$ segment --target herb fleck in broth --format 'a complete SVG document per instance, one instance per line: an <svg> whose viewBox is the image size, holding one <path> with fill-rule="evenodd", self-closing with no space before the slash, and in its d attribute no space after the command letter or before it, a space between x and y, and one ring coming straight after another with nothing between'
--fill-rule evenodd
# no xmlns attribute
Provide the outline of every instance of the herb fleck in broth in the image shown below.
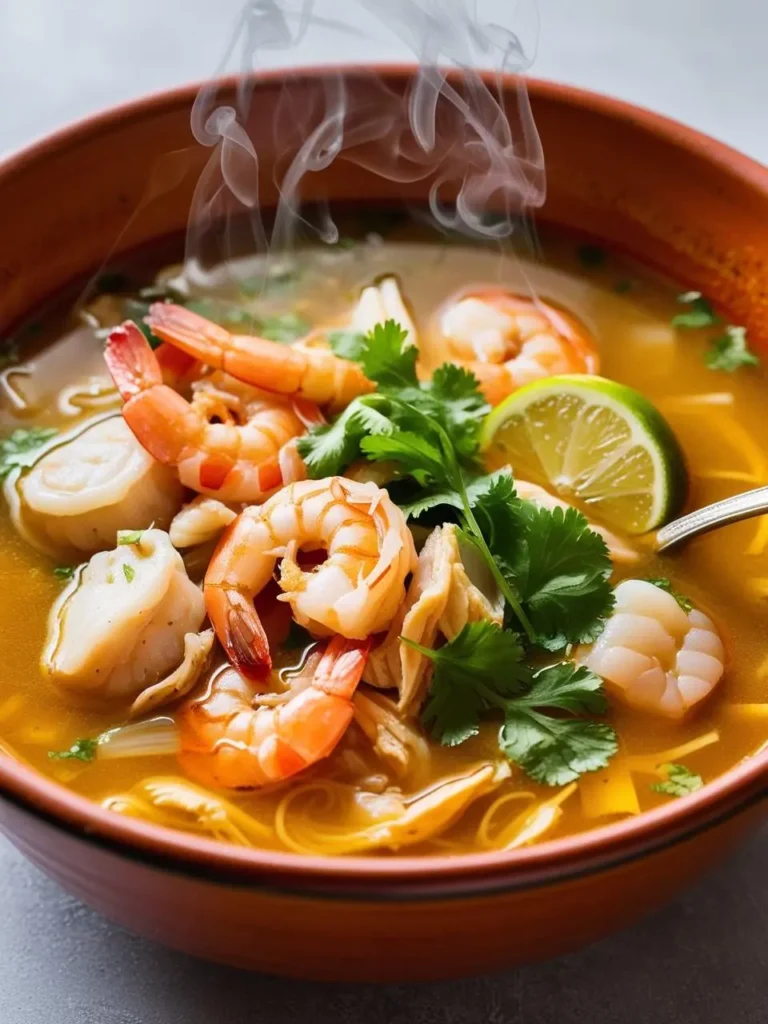
<svg viewBox="0 0 768 1024"><path fill-rule="evenodd" d="M432 369L443 361L426 327L448 297L475 284L489 284L525 294L529 284L540 296L571 312L594 335L601 355L601 375L628 384L649 398L669 421L684 449L690 473L689 506L696 507L768 480L768 458L764 425L765 381L761 370L743 365L735 374L710 370L705 359L714 334L673 328L670 321L681 312L676 289L636 265L556 231L543 231L541 262L455 241L438 241L415 226L399 223L385 236L351 241L353 224L335 249L307 250L272 268L267 280L240 265L247 299L225 287L195 298L197 312L225 321L236 332L254 331L286 344L312 326L340 323L363 286L386 274L396 273L422 338L421 360ZM720 739L665 761L682 762L685 771L634 772L632 777L640 811L695 788L690 779L710 780L756 750L768 739L768 714L732 707L766 702L768 655L761 638L768 587L768 527L757 519L706 536L671 556L655 556L642 538L635 541L642 558L636 566L618 568L615 578L666 580L717 623L727 648L727 670L715 694L682 723L640 713L610 698L605 722L615 726L620 749L607 770L583 777L593 789L614 784L630 759L683 748L716 730ZM3 748L95 801L134 791L146 778L184 778L175 755L116 758L65 756L69 750L93 752L77 740L99 735L126 721L126 702L110 706L79 699L51 684L39 669L49 609L71 581L71 570L88 556L41 554L21 538L5 508L1 519L0 578L4 580L0 625L6 656L0 711L0 738ZM27 347L11 352L14 366L3 366L5 384L0 411L4 437L15 429L56 428L62 432L120 408L116 393L78 407L56 400L63 389L99 392L93 378L105 378L101 339L92 329L52 314ZM374 756L362 728L354 725L331 756L285 787L215 793L254 818L254 834L243 824L209 835L283 849L290 845L291 828L275 828L275 812L285 805L285 792L298 792L291 813L336 832L360 830L369 819L344 786L363 778L368 792L381 795L398 782ZM605 824L611 816L585 817L581 792L539 785L513 764L510 781L475 800L453 825L407 852L454 852L484 848L477 835L484 814L501 795L518 791L531 795L500 809L488 830L564 793L560 816L546 833L546 839ZM428 776L420 779L418 789L498 755L499 721L483 721L476 735L453 748L430 742ZM274 679L299 670L315 648L307 634L295 629L275 660ZM198 811L178 812L164 820L183 828L197 828ZM140 586L133 567L123 563L122 585ZM141 262L130 277L145 286L150 280ZM146 306L154 297L142 298L129 282L125 290ZM10 391L26 400L29 408L19 408Z"/></svg>

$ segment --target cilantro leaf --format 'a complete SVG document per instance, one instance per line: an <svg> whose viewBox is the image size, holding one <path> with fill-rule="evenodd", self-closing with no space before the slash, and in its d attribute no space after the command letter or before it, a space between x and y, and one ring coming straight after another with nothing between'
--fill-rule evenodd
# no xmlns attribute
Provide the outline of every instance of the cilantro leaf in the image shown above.
<svg viewBox="0 0 768 1024"><path fill-rule="evenodd" d="M426 726L443 745L455 746L477 734L481 718L489 711L502 710L505 720L499 736L500 749L532 778L547 785L565 785L583 773L604 767L618 748L614 730L607 724L581 718L554 718L543 710L582 714L603 714L607 708L600 678L585 667L563 662L541 670L532 677L522 661L523 650L518 636L489 622L476 622L466 626L454 639L434 652L402 637L405 642L433 660L434 670L429 697L421 716Z"/></svg>
<svg viewBox="0 0 768 1024"><path fill-rule="evenodd" d="M117 530L117 546L139 544L145 530ZM151 525L148 529L152 529Z"/></svg>
<svg viewBox="0 0 768 1024"><path fill-rule="evenodd" d="M80 566L58 566L53 569L54 577L62 581L70 581L74 576Z"/></svg>
<svg viewBox="0 0 768 1024"><path fill-rule="evenodd" d="M360 451L374 461L395 461L405 468L410 475L422 485L430 481L442 481L445 477L445 468L440 449L430 439L414 432L403 430L398 430L392 433L365 437L360 442Z"/></svg>
<svg viewBox="0 0 768 1024"><path fill-rule="evenodd" d="M439 506L449 506L461 511L463 507L462 499L460 493L449 486L434 485L430 487L418 487L412 495L408 495L403 499L398 499L397 503L407 518L418 518L427 511ZM500 478L511 481L508 471L500 470L491 474L474 476L465 480L465 488L470 506L475 509L485 506L485 501L493 501L491 494L495 489ZM514 500L514 486L512 483L512 497ZM500 486L506 488L506 482Z"/></svg>
<svg viewBox="0 0 768 1024"><path fill-rule="evenodd" d="M591 720L567 718L554 718L535 709L544 708L574 713L604 714L607 709L601 679L585 667L565 662L537 671L528 693L508 702L499 741L502 750L534 780L551 786L564 785L578 778L580 774L605 767L618 748L615 732L609 725Z"/></svg>
<svg viewBox="0 0 768 1024"><path fill-rule="evenodd" d="M618 748L617 736L610 725L587 719L560 719L529 710L522 711L512 706L508 709L500 736L500 746L508 758L518 764L528 776L540 783L551 786L562 786L577 779L581 774L605 767Z"/></svg>
<svg viewBox="0 0 768 1024"><path fill-rule="evenodd" d="M521 662L523 651L518 635L487 621L478 621L465 626L453 640L434 651L401 637L404 642L430 658L435 665L429 698L422 713L423 719L435 738L445 745L458 745L477 733L481 714L507 696L519 692L529 677L529 671Z"/></svg>
<svg viewBox="0 0 768 1024"><path fill-rule="evenodd" d="M123 563L122 568L124 576L127 582L130 583L134 580L135 576L135 569L131 565L127 563Z"/></svg>
<svg viewBox="0 0 768 1024"><path fill-rule="evenodd" d="M525 695L517 698L516 705L520 709L525 708L546 707L574 713L586 713L603 714L608 710L601 678L584 666L579 666L571 662L561 662L540 670L535 674L530 688Z"/></svg>
<svg viewBox="0 0 768 1024"><path fill-rule="evenodd" d="M31 466L35 462L39 448L56 435L57 431L52 428L36 428L27 429L19 428L13 431L10 436L0 441L0 479L5 479L15 468L25 468Z"/></svg>
<svg viewBox="0 0 768 1024"><path fill-rule="evenodd" d="M705 362L708 368L714 370L720 370L731 373L744 366L760 366L760 360L756 354L751 351L748 345L745 328L727 324L722 335L712 341L711 347L705 355Z"/></svg>
<svg viewBox="0 0 768 1024"><path fill-rule="evenodd" d="M678 328L693 329L711 326L719 323L720 319L713 309L709 301L698 291L689 291L678 296L678 302L689 307L687 311L675 315L671 320L671 325Z"/></svg>
<svg viewBox="0 0 768 1024"><path fill-rule="evenodd" d="M680 607L684 612L689 613L694 607L693 602L687 597L676 591L668 578L647 578L646 581L656 586L670 594L677 602Z"/></svg>
<svg viewBox="0 0 768 1024"><path fill-rule="evenodd" d="M418 355L417 346L404 344L407 333L398 323L391 319L383 323L376 324L365 337L365 344L361 351L358 359L366 376L383 388L419 387L415 368Z"/></svg>
<svg viewBox="0 0 768 1024"><path fill-rule="evenodd" d="M661 766L661 770L666 773L667 779L651 785L651 789L656 792L677 797L683 796L700 789L703 785L703 780L701 776L692 772L683 765L670 763Z"/></svg>
<svg viewBox="0 0 768 1024"><path fill-rule="evenodd" d="M392 433L395 428L391 420L384 410L388 410L388 403L379 396L370 395L353 401L335 421L327 426L317 427L297 440L298 451L304 460L310 477L316 479L339 474L359 455L361 440L369 435Z"/></svg>
<svg viewBox="0 0 768 1024"><path fill-rule="evenodd" d="M490 409L479 389L479 381L470 371L451 363L445 363L437 368L425 390L438 406L438 414L460 457L473 457L479 448L479 436L484 418Z"/></svg>
<svg viewBox="0 0 768 1024"><path fill-rule="evenodd" d="M512 498L509 481L500 481L480 505L478 520L490 519L489 547L515 588L525 611L537 635L536 642L550 651L560 650L570 643L592 642L599 634L603 621L613 608L613 593L609 581L612 571L610 555L602 537L591 529L585 517L574 508L542 508L531 502Z"/></svg>
<svg viewBox="0 0 768 1024"><path fill-rule="evenodd" d="M90 762L95 759L99 742L98 738L86 738L77 738L68 749L60 751L48 751L48 758L56 760L67 760L71 759L86 762Z"/></svg>

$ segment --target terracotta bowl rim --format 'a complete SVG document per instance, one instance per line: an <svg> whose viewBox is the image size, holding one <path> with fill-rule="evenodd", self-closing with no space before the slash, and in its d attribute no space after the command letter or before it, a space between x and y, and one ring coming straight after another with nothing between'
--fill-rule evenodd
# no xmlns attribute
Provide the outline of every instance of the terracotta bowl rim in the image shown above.
<svg viewBox="0 0 768 1024"><path fill-rule="evenodd" d="M212 881L278 891L299 891L319 897L381 899L443 898L546 885L613 867L685 840L736 815L768 797L768 747L707 784L701 791L636 816L572 836L515 851L450 855L361 857L324 857L238 847L129 818L107 810L8 755L0 755L0 797L52 825L122 854L173 872L194 875ZM613 120L632 124L641 131L658 137L768 194L768 169L744 154L672 119L618 99L568 85L530 78L526 79L531 95L589 111ZM161 113L165 109L189 108L203 83L194 83L160 91L113 107L77 121L0 160L0 183L55 152L62 152L125 122ZM410 63L343 66L342 74L363 77L374 73L394 81L410 76L416 67ZM285 77L315 79L333 72L322 65L316 67L275 69L254 76L258 84L271 85ZM238 75L219 80L224 89L233 87ZM504 85L512 85L516 76L505 76Z"/></svg>

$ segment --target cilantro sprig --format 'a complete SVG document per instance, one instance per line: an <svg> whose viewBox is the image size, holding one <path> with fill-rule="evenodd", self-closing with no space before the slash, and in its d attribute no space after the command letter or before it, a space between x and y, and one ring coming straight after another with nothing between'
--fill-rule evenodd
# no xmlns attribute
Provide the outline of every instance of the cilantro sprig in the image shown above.
<svg viewBox="0 0 768 1024"><path fill-rule="evenodd" d="M97 755L97 751L99 743L99 739L86 737L76 739L68 749L57 751L48 751L48 757L53 760L78 760L84 762L90 762L94 760Z"/></svg>
<svg viewBox="0 0 768 1024"><path fill-rule="evenodd" d="M56 435L57 431L52 428L42 428L36 427L31 429L18 428L12 432L10 436L0 441L0 479L5 479L14 469L30 467L35 461L40 448Z"/></svg>
<svg viewBox="0 0 768 1024"><path fill-rule="evenodd" d="M500 750L532 779L549 786L565 785L587 772L604 768L617 749L616 734L609 724L578 716L604 714L607 707L600 678L585 667L564 662L533 672L522 662L523 649L518 636L489 622L470 623L451 641L436 651L402 639L434 662L434 673L429 698L422 717L434 737L444 745L457 746L478 733L480 721L489 713L502 713L503 724L499 734Z"/></svg>
<svg viewBox="0 0 768 1024"><path fill-rule="evenodd" d="M488 409L473 373L449 363L438 368L429 382L419 382L416 372L417 349L406 344L406 333L391 319L363 336L347 332L330 340L340 353L359 362L368 378L377 384L377 392L354 400L334 423L318 428L297 442L310 476L317 478L337 474L358 457L393 463L402 479L411 479L417 486L396 495L406 515L417 517L441 505L453 509L466 535L477 546L527 641L552 650L594 639L613 602L608 580L612 566L605 544L577 510L546 510L517 497L510 473L483 474L479 459L479 434Z"/></svg>
<svg viewBox="0 0 768 1024"><path fill-rule="evenodd" d="M703 780L701 776L689 770L685 765L670 763L661 766L661 771L666 775L666 779L652 785L651 789L656 792L670 796L679 797L694 792L703 786Z"/></svg>
<svg viewBox="0 0 768 1024"><path fill-rule="evenodd" d="M686 310L675 315L670 322L673 327L685 329L698 329L723 325L723 333L710 339L710 346L704 355L704 361L709 369L732 373L744 366L760 366L760 358L749 348L746 328L723 322L722 318L717 314L708 300L699 291L689 291L678 296L678 302L686 306Z"/></svg>

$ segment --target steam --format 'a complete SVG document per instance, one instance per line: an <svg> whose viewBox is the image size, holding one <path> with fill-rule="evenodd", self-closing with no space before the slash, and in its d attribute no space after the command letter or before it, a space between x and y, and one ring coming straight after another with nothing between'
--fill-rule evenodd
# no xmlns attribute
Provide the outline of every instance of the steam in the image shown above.
<svg viewBox="0 0 768 1024"><path fill-rule="evenodd" d="M521 74L532 62L518 35L502 25L481 22L467 0L358 0L360 18L349 26L321 13L322 0L249 0L241 13L216 78L199 92L190 119L196 140L213 151L197 184L190 215L185 270L190 281L204 277L205 252L213 247L219 260L244 249L273 256L291 249L299 238L311 234L332 245L339 236L323 191L323 173L335 162L347 162L384 179L404 184L428 182L429 209L437 226L475 238L498 240L511 236L525 213L543 204L545 193L544 160ZM402 93L362 66L346 72L330 67L311 78L286 71L281 77L271 125L265 121L255 89L258 71L277 54L289 55L304 39L328 33L353 41L388 32L394 42L407 45L419 65ZM504 102L503 75L518 74L515 103ZM234 64L240 73L234 91L220 79ZM520 16L535 17L534 0L516 4ZM271 230L267 230L261 207L275 207ZM491 70L483 76L477 66Z"/></svg>

